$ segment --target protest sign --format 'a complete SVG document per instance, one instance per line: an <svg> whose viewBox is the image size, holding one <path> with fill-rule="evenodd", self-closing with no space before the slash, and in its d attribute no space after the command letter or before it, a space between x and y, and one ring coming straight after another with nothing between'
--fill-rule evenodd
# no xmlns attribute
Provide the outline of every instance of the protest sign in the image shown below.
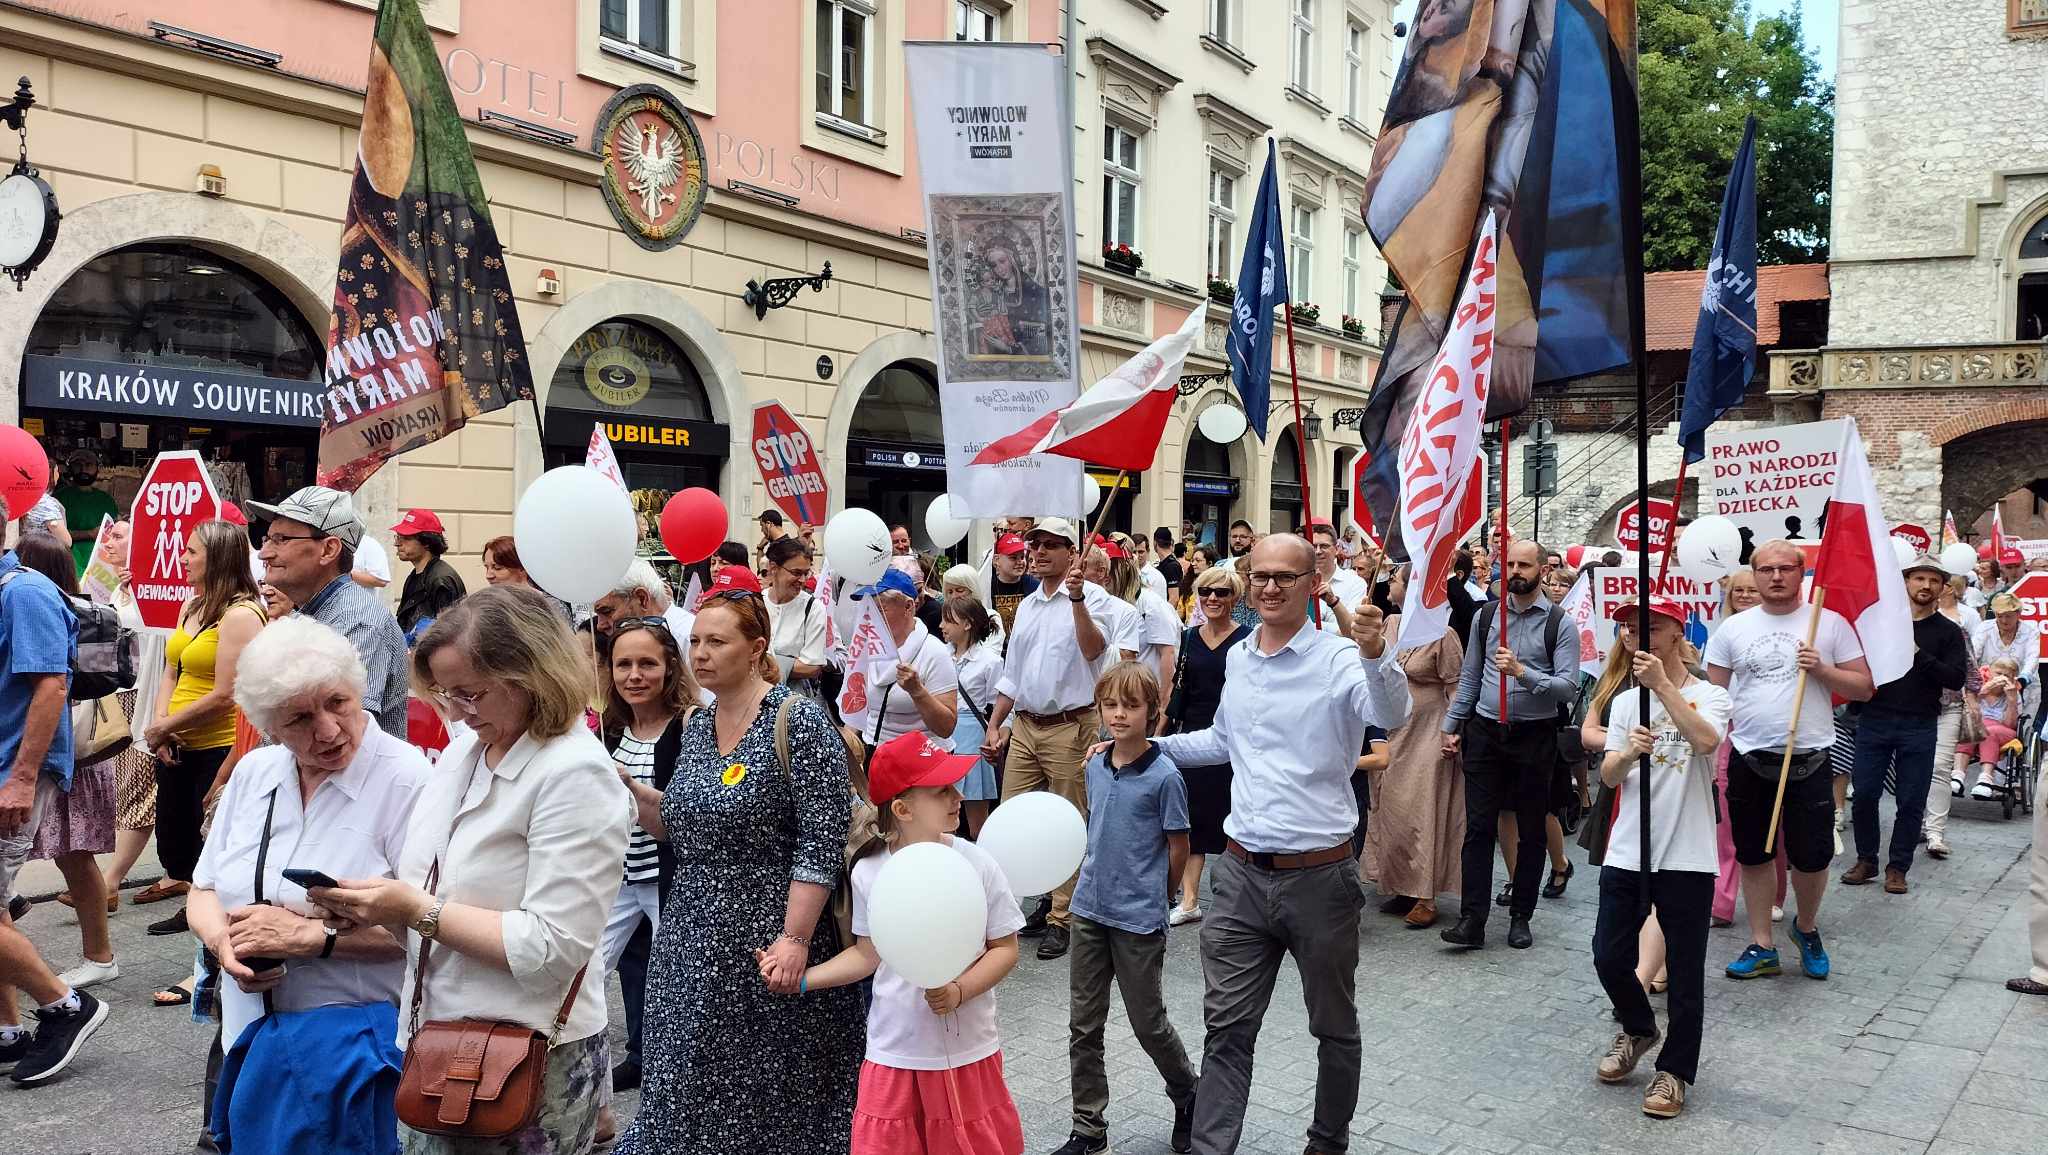
<svg viewBox="0 0 2048 1155"><path fill-rule="evenodd" d="M133 593L145 626L163 631L176 628L183 603L192 596L193 588L184 567L183 552L192 527L219 517L221 504L197 450L177 450L159 454L139 487L131 513L130 566Z"/></svg>
<svg viewBox="0 0 2048 1155"><path fill-rule="evenodd" d="M1711 491L1714 511L1736 523L1748 547L1777 539L1818 543L1821 536L1821 522L1836 480L1836 470L1844 435L1842 419L1767 429L1731 430L1716 426L1706 433L1707 476L1701 480Z"/></svg>
<svg viewBox="0 0 2048 1155"><path fill-rule="evenodd" d="M1669 548L1671 530L1676 518L1676 508L1673 502L1664 499L1652 498L1648 500L1649 516L1650 550L1654 556L1659 556ZM1642 536L1640 526L1639 503L1632 501L1620 510L1617 521L1616 540L1624 550L1634 551L1642 548Z"/></svg>
<svg viewBox="0 0 2048 1155"><path fill-rule="evenodd" d="M82 593L97 603L109 604L122 579L119 570L104 554L107 545L103 544L95 547L79 580ZM113 515L103 515L95 542L108 543L108 532L114 521Z"/></svg>
<svg viewBox="0 0 2048 1155"><path fill-rule="evenodd" d="M1918 554L1933 553L1933 538L1925 528L1911 523L1903 523L1891 527L1891 536L1905 540Z"/></svg>
<svg viewBox="0 0 2048 1155"><path fill-rule="evenodd" d="M1616 568L1600 567L1593 570L1592 592L1593 636L1602 663L1611 650L1615 633L1611 615L1617 606L1635 602L1638 586L1638 571L1632 563ZM1688 617L1696 617L1711 629L1717 622L1722 602L1722 589L1717 579L1701 574L1692 574L1674 564L1666 574L1659 596L1675 602Z"/></svg>

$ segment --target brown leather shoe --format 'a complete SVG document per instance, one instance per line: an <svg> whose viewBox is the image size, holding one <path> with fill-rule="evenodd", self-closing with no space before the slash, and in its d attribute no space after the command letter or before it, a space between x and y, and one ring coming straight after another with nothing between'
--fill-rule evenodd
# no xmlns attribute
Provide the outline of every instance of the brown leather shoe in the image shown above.
<svg viewBox="0 0 2048 1155"><path fill-rule="evenodd" d="M1660 1035L1654 1031L1648 1036L1633 1036L1624 1030L1617 1033L1608 1053L1601 1059L1596 1068L1596 1078L1603 1083L1617 1083L1626 1080L1632 1073L1643 1056L1660 1041Z"/></svg>
<svg viewBox="0 0 2048 1155"><path fill-rule="evenodd" d="M147 904L186 894L189 890L189 882L162 879L138 892L130 899L131 903L137 905Z"/></svg>
<svg viewBox="0 0 2048 1155"><path fill-rule="evenodd" d="M1685 1082L1670 1073L1661 1071L1656 1074L1647 1090L1643 1101L1642 1110L1645 1115L1665 1119L1674 1118L1682 1112L1685 1099Z"/></svg>
<svg viewBox="0 0 2048 1155"><path fill-rule="evenodd" d="M1420 929L1432 926L1437 920L1437 911L1433 900L1418 901L1409 911L1405 919L1405 924L1411 928Z"/></svg>
<svg viewBox="0 0 2048 1155"><path fill-rule="evenodd" d="M1859 859L1852 867L1841 876L1840 881L1846 885L1862 885L1870 883L1877 878L1878 870L1874 863Z"/></svg>
<svg viewBox="0 0 2048 1155"><path fill-rule="evenodd" d="M68 908L75 908L76 904L75 899L71 892L67 890L57 895L57 901L62 905ZM106 902L107 912L111 914L117 911L120 903L120 897L118 893L108 894Z"/></svg>
<svg viewBox="0 0 2048 1155"><path fill-rule="evenodd" d="M1889 894L1905 894L1908 890L1905 874L1896 868L1887 868L1885 872L1884 891Z"/></svg>

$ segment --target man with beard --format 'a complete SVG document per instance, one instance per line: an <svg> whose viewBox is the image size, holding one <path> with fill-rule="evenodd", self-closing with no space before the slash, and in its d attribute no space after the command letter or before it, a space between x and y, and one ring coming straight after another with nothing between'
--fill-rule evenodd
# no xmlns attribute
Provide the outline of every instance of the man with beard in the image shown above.
<svg viewBox="0 0 2048 1155"><path fill-rule="evenodd" d="M1242 519L1231 522L1228 538L1230 556L1234 558L1243 557L1250 552L1257 538L1249 523Z"/></svg>
<svg viewBox="0 0 2048 1155"><path fill-rule="evenodd" d="M1462 902L1457 924L1441 932L1442 941L1464 948L1483 948L1498 820L1503 809L1516 813L1518 841L1507 944L1525 949L1534 943L1530 928L1546 854L1546 820L1558 756L1559 711L1576 696L1580 641L1577 625L1542 593L1539 581L1544 548L1532 539L1512 543L1504 560L1505 601L1488 602L1475 617L1456 694L1445 718L1441 747L1444 757L1464 756L1467 820L1462 852ZM1501 646L1495 616L1507 613L1506 644ZM1505 717L1500 713L1502 676L1507 684Z"/></svg>
<svg viewBox="0 0 2048 1155"><path fill-rule="evenodd" d="M1963 687L1970 656L1958 625L1936 610L1947 575L1937 559L1921 554L1905 567L1904 578L1910 603L1916 651L1912 668L1903 676L1880 686L1861 707L1855 746L1852 815L1858 860L1840 879L1846 885L1863 885L1876 878L1880 809L1887 771L1896 768L1896 811L1884 881L1885 892L1903 895L1921 827L1937 749L1947 750L1936 741L1944 691L1958 691Z"/></svg>
<svg viewBox="0 0 2048 1155"><path fill-rule="evenodd" d="M122 516L112 495L96 487L99 469L98 459L90 449L79 449L68 460L68 478L52 494L65 511L65 523L71 537L75 566L81 575L89 562L101 528L107 517L118 519Z"/></svg>

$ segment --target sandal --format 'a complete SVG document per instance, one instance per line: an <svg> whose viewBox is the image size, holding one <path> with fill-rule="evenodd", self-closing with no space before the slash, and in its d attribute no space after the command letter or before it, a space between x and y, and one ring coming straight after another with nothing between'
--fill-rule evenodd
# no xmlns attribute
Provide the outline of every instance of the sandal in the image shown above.
<svg viewBox="0 0 2048 1155"><path fill-rule="evenodd" d="M1668 974L1653 979L1648 986L1648 992L1652 994L1661 994L1669 989Z"/></svg>
<svg viewBox="0 0 2048 1155"><path fill-rule="evenodd" d="M76 908L75 900L71 892L67 890L60 893L57 897L57 901L62 905L68 908ZM118 892L107 895L106 908L109 914L115 913L118 909L120 901L120 897Z"/></svg>
<svg viewBox="0 0 2048 1155"><path fill-rule="evenodd" d="M192 989L180 985L157 991L153 996L153 1004L158 1007L174 1007L188 1005L192 999Z"/></svg>
<svg viewBox="0 0 2048 1155"><path fill-rule="evenodd" d="M189 890L189 883L167 879L161 879L136 893L130 900L132 904L140 905L152 903L186 894Z"/></svg>

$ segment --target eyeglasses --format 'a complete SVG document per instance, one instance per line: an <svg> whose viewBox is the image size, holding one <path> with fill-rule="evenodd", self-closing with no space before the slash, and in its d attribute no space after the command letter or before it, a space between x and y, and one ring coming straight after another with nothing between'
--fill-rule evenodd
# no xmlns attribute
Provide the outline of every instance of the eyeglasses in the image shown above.
<svg viewBox="0 0 2048 1155"><path fill-rule="evenodd" d="M1777 566L1752 566L1753 572L1757 575L1761 576L1779 574L1790 574L1795 575L1803 573L1804 565L1781 565Z"/></svg>
<svg viewBox="0 0 2048 1155"><path fill-rule="evenodd" d="M1071 550L1075 547L1064 539L1050 538L1027 541L1026 546L1028 550Z"/></svg>
<svg viewBox="0 0 2048 1155"><path fill-rule="evenodd" d="M810 577L813 571L810 566L806 565L800 568L793 566L782 566L777 568L793 577L800 580Z"/></svg>
<svg viewBox="0 0 2048 1155"><path fill-rule="evenodd" d="M265 545L280 546L287 542L305 540L315 540L325 535L318 534L296 535L281 534L272 532L266 534L262 540Z"/></svg>
<svg viewBox="0 0 2048 1155"><path fill-rule="evenodd" d="M614 633L621 632L631 628L638 628L659 629L668 633L670 629L667 619L659 616L645 616L619 620L614 625Z"/></svg>
<svg viewBox="0 0 2048 1155"><path fill-rule="evenodd" d="M487 687L474 693L437 689L431 691L432 696L445 706L457 709L464 713L475 715L479 703L496 687Z"/></svg>
<svg viewBox="0 0 2048 1155"><path fill-rule="evenodd" d="M1248 583L1255 588L1262 588L1270 585L1281 590L1291 589L1301 578L1308 576L1309 571L1295 572L1280 571L1278 572L1254 572L1248 575Z"/></svg>
<svg viewBox="0 0 2048 1155"><path fill-rule="evenodd" d="M1234 592L1228 587L1206 587L1196 591L1199 598L1229 598Z"/></svg>

